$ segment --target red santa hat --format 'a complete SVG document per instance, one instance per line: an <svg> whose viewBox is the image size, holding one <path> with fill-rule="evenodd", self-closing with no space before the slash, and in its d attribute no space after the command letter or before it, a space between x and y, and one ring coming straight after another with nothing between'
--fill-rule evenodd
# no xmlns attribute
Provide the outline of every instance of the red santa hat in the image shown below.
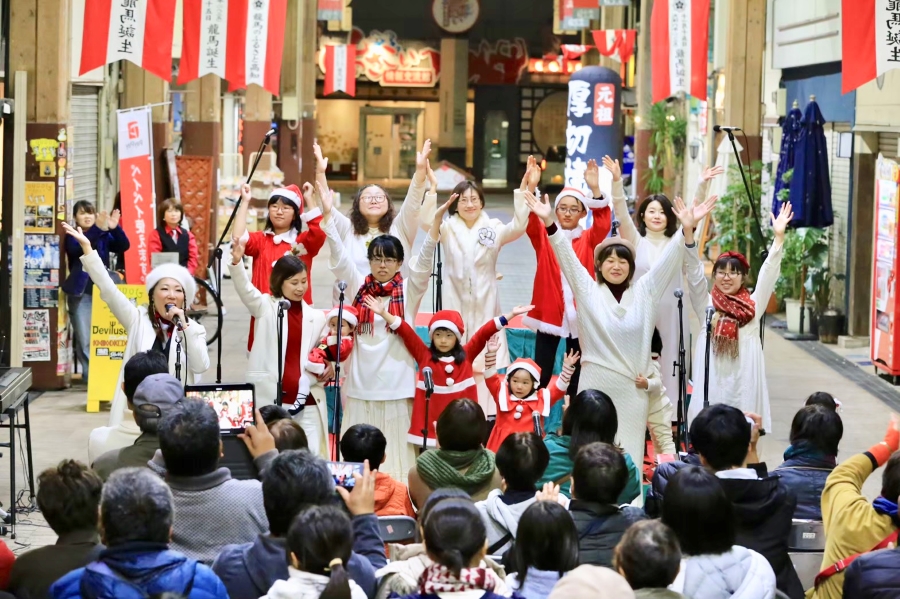
<svg viewBox="0 0 900 599"><path fill-rule="evenodd" d="M555 210L563 198L568 197L572 197L580 202L585 209L603 208L609 205L609 200L604 196L600 198L590 198L580 189L573 187L564 187L557 196L554 205Z"/></svg>
<svg viewBox="0 0 900 599"><path fill-rule="evenodd" d="M429 325L429 336L433 335L436 329L441 328L445 328L453 332L460 340L464 332L464 324L461 316L459 312L452 310L440 310L433 315Z"/></svg>
<svg viewBox="0 0 900 599"><path fill-rule="evenodd" d="M299 213L303 213L303 198L301 190L297 185L292 184L287 186L275 189L270 193L269 198L270 201L280 198L288 201L297 207Z"/></svg>
<svg viewBox="0 0 900 599"><path fill-rule="evenodd" d="M346 305L343 307L342 320L346 322L355 328L358 323L358 312L356 308L352 306ZM331 317L337 317L339 312L339 307L335 307L329 311L326 317L326 321L330 321Z"/></svg>
<svg viewBox="0 0 900 599"><path fill-rule="evenodd" d="M530 374L534 379L534 388L536 389L540 387L541 369L533 360L526 358L519 358L512 363L507 369L507 377L511 376L516 370L524 370Z"/></svg>

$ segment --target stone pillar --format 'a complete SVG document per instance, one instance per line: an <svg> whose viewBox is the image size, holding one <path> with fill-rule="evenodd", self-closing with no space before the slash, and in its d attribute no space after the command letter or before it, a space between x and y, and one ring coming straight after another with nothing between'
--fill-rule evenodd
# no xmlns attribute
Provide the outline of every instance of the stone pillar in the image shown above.
<svg viewBox="0 0 900 599"><path fill-rule="evenodd" d="M466 168L466 108L468 84L468 40L464 38L443 38L441 42L441 66L439 95L440 99L440 134L438 142L438 159L445 160L462 168Z"/></svg>
<svg viewBox="0 0 900 599"><path fill-rule="evenodd" d="M271 127L272 119L272 94L255 84L250 84L245 93L243 139L243 155L245 176L249 173L252 163L253 154L257 151L265 135Z"/></svg>
<svg viewBox="0 0 900 599"><path fill-rule="evenodd" d="M870 334L873 249L874 242L872 226L874 215L875 193L875 170L878 152L878 132L860 132L855 134L852 179L854 183L850 208L852 226L848 243L851 248L850 263L848 267L849 279L846 284L849 291L849 305L847 318L848 334L852 336L866 336Z"/></svg>
<svg viewBox="0 0 900 599"><path fill-rule="evenodd" d="M761 137L761 122L764 109L762 103L763 50L765 42L766 0L734 0L730 3L729 14L726 56L724 110L724 125L741 127L746 134L749 147L742 152L742 159L746 165L754 159L760 159Z"/></svg>
<svg viewBox="0 0 900 599"><path fill-rule="evenodd" d="M157 203L170 195L170 189L165 162L165 151L170 142L168 125L171 105L165 104L168 100L169 82L163 80L128 61L122 61L123 68L124 90L121 108L130 108L154 104L159 104L153 107L151 116L152 126L154 170L154 178Z"/></svg>

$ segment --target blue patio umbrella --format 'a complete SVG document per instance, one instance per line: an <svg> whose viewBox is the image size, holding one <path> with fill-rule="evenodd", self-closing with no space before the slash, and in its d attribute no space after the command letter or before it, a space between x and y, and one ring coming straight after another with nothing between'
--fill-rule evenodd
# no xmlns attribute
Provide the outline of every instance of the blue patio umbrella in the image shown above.
<svg viewBox="0 0 900 599"><path fill-rule="evenodd" d="M795 214L790 226L797 228L806 227L824 228L833 225L833 217L827 146L823 127L825 120L813 96L804 113L800 134L794 149L794 169L790 187L790 200Z"/></svg>
<svg viewBox="0 0 900 599"><path fill-rule="evenodd" d="M781 190L790 186L783 181L783 175L794 167L795 153L795 147L800 135L802 126L801 122L803 115L799 108L796 99L793 106L782 123L782 135L778 167L775 181L773 205L772 212L777 214L781 202L778 198Z"/></svg>

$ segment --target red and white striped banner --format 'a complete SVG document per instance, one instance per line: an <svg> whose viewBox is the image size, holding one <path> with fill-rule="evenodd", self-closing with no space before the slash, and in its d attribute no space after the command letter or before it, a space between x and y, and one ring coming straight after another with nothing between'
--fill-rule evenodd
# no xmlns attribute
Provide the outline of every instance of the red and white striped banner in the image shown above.
<svg viewBox="0 0 900 599"><path fill-rule="evenodd" d="M132 247L125 254L126 281L130 284L144 284L147 274L151 268L148 241L148 236L155 227L155 197L152 154L151 108L147 106L134 109L121 110L117 112L119 174L121 197L122 224Z"/></svg>
<svg viewBox="0 0 900 599"><path fill-rule="evenodd" d="M234 44L228 45L230 28L234 23L236 17L235 13L242 8L246 10L241 0L196 0L184 3L183 14L183 31L182 54L179 67L178 84L183 84L208 74L212 74L227 79L227 65L234 60L233 54L236 49Z"/></svg>
<svg viewBox="0 0 900 599"><path fill-rule="evenodd" d="M356 45L330 45L325 47L325 68L324 95L329 95L336 92L343 92L350 96L355 98L356 86Z"/></svg>
<svg viewBox="0 0 900 599"><path fill-rule="evenodd" d="M633 55L636 39L637 30L631 29L625 30L595 30L591 32L596 47L601 55L609 57L618 54L619 58L622 63L627 63Z"/></svg>
<svg viewBox="0 0 900 599"><path fill-rule="evenodd" d="M892 0L842 0L842 92L847 93L893 69L900 68L900 2Z"/></svg>
<svg viewBox="0 0 900 599"><path fill-rule="evenodd" d="M119 60L127 60L167 81L171 79L172 57L172 45L176 4L176 0L89 0L85 2L82 49L79 75Z"/></svg>
<svg viewBox="0 0 900 599"><path fill-rule="evenodd" d="M277 96L280 92L280 77L283 55L287 0L229 0L229 4L234 3L233 18L229 18L228 29L226 78L229 82L229 90L246 88L249 84L256 84Z"/></svg>
<svg viewBox="0 0 900 599"><path fill-rule="evenodd" d="M707 71L710 0L657 0L653 7L650 32L653 42L651 50L652 60L652 101L657 102L682 92L703 100L707 99Z"/></svg>

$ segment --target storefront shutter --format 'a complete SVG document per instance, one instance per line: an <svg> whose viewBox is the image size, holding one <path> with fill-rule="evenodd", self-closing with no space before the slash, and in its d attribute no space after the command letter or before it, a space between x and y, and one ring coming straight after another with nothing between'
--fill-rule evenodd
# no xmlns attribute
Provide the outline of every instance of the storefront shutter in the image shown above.
<svg viewBox="0 0 900 599"><path fill-rule="evenodd" d="M71 121L74 131L70 146L72 150L69 164L74 180L74 201L87 200L97 205L100 201L98 190L100 152L99 133L99 86L73 85L71 101Z"/></svg>

